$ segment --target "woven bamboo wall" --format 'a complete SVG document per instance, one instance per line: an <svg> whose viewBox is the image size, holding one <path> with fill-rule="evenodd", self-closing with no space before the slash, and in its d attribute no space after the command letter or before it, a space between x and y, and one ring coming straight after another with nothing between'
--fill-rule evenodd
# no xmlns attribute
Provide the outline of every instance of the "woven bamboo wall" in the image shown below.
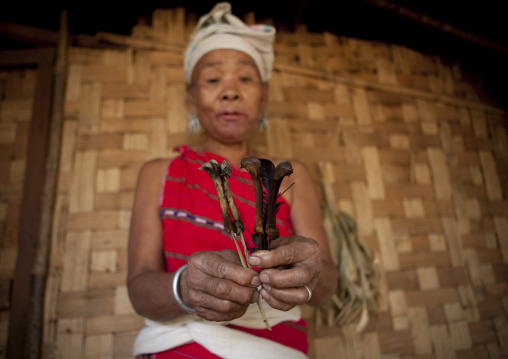
<svg viewBox="0 0 508 359"><path fill-rule="evenodd" d="M322 187L331 206L351 214L359 225L361 237L378 256L383 275L379 314L372 318L364 334L355 335L353 325L340 328L311 328L313 358L496 358L508 354L507 291L508 255L507 150L506 113L481 101L481 89L469 82L458 65L450 65L403 47L320 34L309 34L302 27L295 33L278 33L276 48L276 68L270 84L269 131L255 136L254 145L265 153L302 160L314 171L316 184ZM152 26L134 26L132 37L121 40L132 45L123 50L95 50L75 47L69 50L64 132L51 250L51 270L47 288L44 336L45 357L80 357L129 358L132 342L144 321L132 311L126 291L126 247L133 195L139 166L151 158L173 156L172 148L178 144L199 142L200 138L186 136L185 82L182 67L182 46L195 23L187 24L184 9L155 11ZM1 204L0 221L12 212Z"/></svg>
<svg viewBox="0 0 508 359"><path fill-rule="evenodd" d="M32 106L37 75L37 70L33 69L0 70L0 358L5 354L9 321L11 282L14 278L17 254L19 216L21 211L21 205L23 198L23 186L25 174L30 123L32 115Z"/></svg>

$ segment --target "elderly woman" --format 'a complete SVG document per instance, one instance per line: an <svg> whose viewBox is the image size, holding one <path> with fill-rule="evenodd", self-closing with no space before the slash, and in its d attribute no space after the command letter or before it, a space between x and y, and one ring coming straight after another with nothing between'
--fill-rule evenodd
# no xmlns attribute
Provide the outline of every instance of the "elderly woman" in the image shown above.
<svg viewBox="0 0 508 359"><path fill-rule="evenodd" d="M146 319L147 326L138 335L134 348L134 356L152 358L305 358L307 350L306 327L299 308L301 304L319 305L329 299L336 289L337 271L332 261L322 225L319 202L307 169L296 161L292 162L294 174L283 182L283 188L295 181L294 186L282 195L284 202L277 215L277 224L281 237L273 242L270 249L251 252L249 262L257 271L241 266L233 241L223 226L221 211L214 186L208 175L198 168L205 162L214 159L220 163L225 159L231 163L233 170L229 183L246 229L244 233L250 251L254 246L251 236L254 225L254 195L251 179L246 171L240 169L241 159L252 156L267 158L250 147L249 140L259 126L265 123L268 97L268 85L273 59L272 43L275 31L271 26L259 25L249 27L232 14L228 3L220 3L208 14L201 18L185 53L185 68L188 84L188 103L192 129L202 127L207 136L200 148L179 147L180 156L172 160L161 159L148 162L140 172L136 193L129 242L128 290L134 309ZM256 303L260 296L271 330L266 329ZM270 158L276 164L285 159Z"/></svg>

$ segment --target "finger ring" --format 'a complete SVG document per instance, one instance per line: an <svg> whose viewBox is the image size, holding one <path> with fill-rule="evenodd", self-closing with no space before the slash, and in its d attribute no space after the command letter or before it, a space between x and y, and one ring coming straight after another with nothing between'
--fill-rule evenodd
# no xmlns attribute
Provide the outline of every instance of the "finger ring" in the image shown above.
<svg viewBox="0 0 508 359"><path fill-rule="evenodd" d="M305 284L304 287L307 291L308 293L308 297L306 301L305 302L305 303L309 302L312 297L312 292Z"/></svg>

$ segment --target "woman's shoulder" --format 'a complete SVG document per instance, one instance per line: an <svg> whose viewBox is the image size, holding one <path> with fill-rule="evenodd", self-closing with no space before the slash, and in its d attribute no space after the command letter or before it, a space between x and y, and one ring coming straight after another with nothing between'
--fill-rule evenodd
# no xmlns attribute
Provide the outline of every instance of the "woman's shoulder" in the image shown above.
<svg viewBox="0 0 508 359"><path fill-rule="evenodd" d="M143 164L140 171L141 173L146 172L156 172L165 171L169 168L170 163L176 159L183 158L187 153L191 152L195 152L187 146L178 146L173 149L173 154L175 154L175 157L161 158L157 158L149 160Z"/></svg>
<svg viewBox="0 0 508 359"><path fill-rule="evenodd" d="M141 171L149 171L149 172L153 171L157 171L161 169L167 169L168 166L172 159L168 158L155 158L157 159L153 159L146 162L142 165Z"/></svg>
<svg viewBox="0 0 508 359"><path fill-rule="evenodd" d="M143 182L155 179L160 180L166 173L171 160L170 158L159 158L153 159L148 161L143 164L140 170L139 175L139 182Z"/></svg>

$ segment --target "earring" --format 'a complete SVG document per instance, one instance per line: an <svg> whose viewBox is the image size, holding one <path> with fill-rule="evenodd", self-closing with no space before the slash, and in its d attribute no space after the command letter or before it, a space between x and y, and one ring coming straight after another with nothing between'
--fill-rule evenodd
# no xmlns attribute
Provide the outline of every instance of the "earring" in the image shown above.
<svg viewBox="0 0 508 359"><path fill-rule="evenodd" d="M201 129L201 125L200 124L199 119L194 113L190 112L188 114L189 120L190 118L189 124L187 130L188 134L197 134L199 133Z"/></svg>
<svg viewBox="0 0 508 359"><path fill-rule="evenodd" d="M269 125L268 122L267 114L268 113L264 112L261 117L259 123L258 127L258 131L261 132L263 129L268 130Z"/></svg>

